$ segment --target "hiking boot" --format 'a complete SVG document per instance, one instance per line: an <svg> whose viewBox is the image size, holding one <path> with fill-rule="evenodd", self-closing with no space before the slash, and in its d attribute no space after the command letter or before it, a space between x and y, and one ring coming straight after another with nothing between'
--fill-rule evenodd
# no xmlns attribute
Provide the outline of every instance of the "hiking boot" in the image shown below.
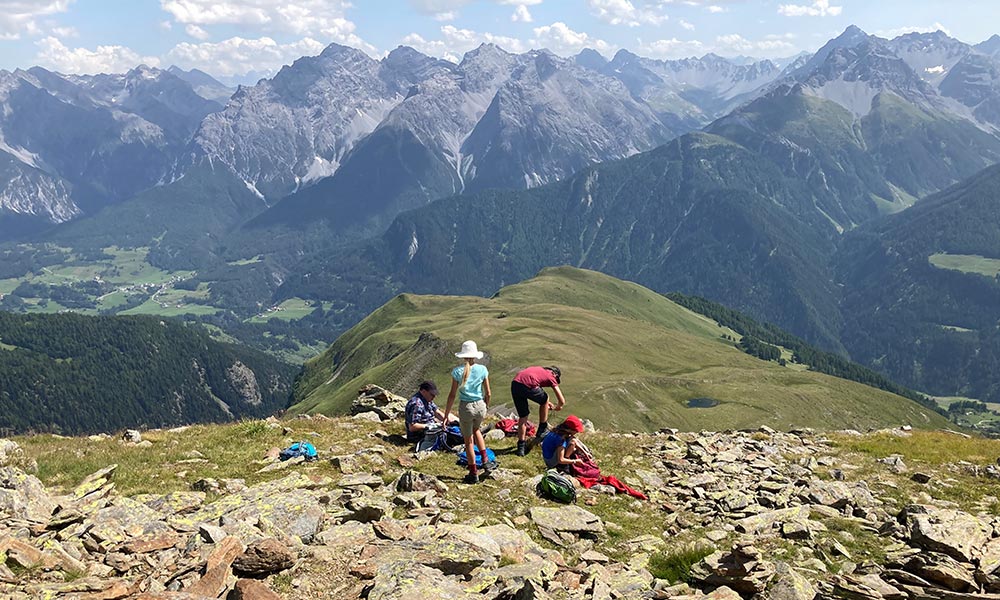
<svg viewBox="0 0 1000 600"><path fill-rule="evenodd" d="M518 456L525 456L528 454L527 441L517 441L517 448L515 454Z"/></svg>
<svg viewBox="0 0 1000 600"><path fill-rule="evenodd" d="M490 477L495 470L496 470L498 466L496 460L492 460L483 465L482 472L483 477Z"/></svg>
<svg viewBox="0 0 1000 600"><path fill-rule="evenodd" d="M463 483L468 484L479 484L479 477L478 473L469 472L463 479Z"/></svg>

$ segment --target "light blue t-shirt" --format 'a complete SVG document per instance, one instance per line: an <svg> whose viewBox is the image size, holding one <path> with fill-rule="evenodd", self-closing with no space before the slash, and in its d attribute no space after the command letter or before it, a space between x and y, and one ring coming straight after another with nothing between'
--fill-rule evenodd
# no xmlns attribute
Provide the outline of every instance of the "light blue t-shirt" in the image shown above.
<svg viewBox="0 0 1000 600"><path fill-rule="evenodd" d="M469 376L464 387L459 386L459 400L462 402L473 402L483 400L483 388L482 383L488 376L488 369L484 366L479 364L475 364L471 367ZM465 366L461 365L453 369L452 373L452 377L457 383L461 384Z"/></svg>

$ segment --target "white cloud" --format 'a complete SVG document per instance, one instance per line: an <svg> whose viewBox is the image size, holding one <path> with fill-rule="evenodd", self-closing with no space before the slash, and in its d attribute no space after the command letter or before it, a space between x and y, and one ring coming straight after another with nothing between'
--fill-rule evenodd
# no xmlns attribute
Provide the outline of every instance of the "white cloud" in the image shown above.
<svg viewBox="0 0 1000 600"><path fill-rule="evenodd" d="M710 5L706 7L707 11L713 14L723 13L724 12L728 12L726 8L716 5Z"/></svg>
<svg viewBox="0 0 1000 600"><path fill-rule="evenodd" d="M533 18L527 6L523 5L517 5L510 19L514 22L520 22L529 23L533 21Z"/></svg>
<svg viewBox="0 0 1000 600"><path fill-rule="evenodd" d="M836 16L842 14L843 6L830 6L830 0L816 0L810 5L798 5L790 4L780 5L778 9L779 14L792 17L807 16L817 17Z"/></svg>
<svg viewBox="0 0 1000 600"><path fill-rule="evenodd" d="M196 26L227 24L306 36L317 36L372 52L376 49L355 34L356 25L343 16L350 3L344 0L160 0L162 9L170 14L179 23Z"/></svg>
<svg viewBox="0 0 1000 600"><path fill-rule="evenodd" d="M457 14L457 10L468 4L469 0L409 0L410 4L419 12L429 15L437 15L451 12Z"/></svg>
<svg viewBox="0 0 1000 600"><path fill-rule="evenodd" d="M880 37L891 39L910 33L932 33L937 31L941 31L948 35L951 35L950 30L940 23L936 21L933 25L927 26L905 26L889 30L884 30L876 31L875 34Z"/></svg>
<svg viewBox="0 0 1000 600"><path fill-rule="evenodd" d="M434 20L442 22L446 22L455 20L458 16L457 11L447 11L443 12L437 13L433 15Z"/></svg>
<svg viewBox="0 0 1000 600"><path fill-rule="evenodd" d="M532 39L525 40L446 25L440 28L441 38L431 40L413 32L402 39L401 43L412 47L426 54L445 58L457 63L463 54L485 43L492 43L510 52L522 53L532 49L548 49L557 55L570 56L585 48L592 48L606 55L613 53L617 47L603 40L582 32L574 31L561 21L534 28Z"/></svg>
<svg viewBox="0 0 1000 600"><path fill-rule="evenodd" d="M185 32L190 36L194 38L202 41L206 40L210 37L207 31L196 25L190 24L185 27Z"/></svg>
<svg viewBox="0 0 1000 600"><path fill-rule="evenodd" d="M666 59L673 59L684 58L704 54L706 50L705 46L701 41L695 40L680 40L673 38L657 40L646 44L640 44L638 48L638 53L651 58Z"/></svg>
<svg viewBox="0 0 1000 600"><path fill-rule="evenodd" d="M166 20L159 22L159 27L163 30L168 31L172 30L173 25L172 21Z"/></svg>
<svg viewBox="0 0 1000 600"><path fill-rule="evenodd" d="M475 48L484 43L493 43L509 51L518 53L526 51L530 48L519 39L495 35L491 33L459 28L452 25L445 25L440 28L441 39L435 40L428 40L416 33L412 33L403 38L402 43L429 55L441 57L458 63L464 53Z"/></svg>
<svg viewBox="0 0 1000 600"><path fill-rule="evenodd" d="M129 48L121 46L99 46L94 50L83 48L68 48L58 38L48 36L35 43L40 48L35 60L40 65L62 73L73 74L117 73L126 71L140 64L146 64L150 66L157 66L161 63L157 57L144 57Z"/></svg>
<svg viewBox="0 0 1000 600"><path fill-rule="evenodd" d="M324 50L324 44L309 37L287 44L280 44L268 37L253 39L234 37L220 42L188 43L181 43L169 51L166 57L170 62L186 69L197 68L224 77L238 77L250 74L272 74L284 66L303 56L317 55Z"/></svg>
<svg viewBox="0 0 1000 600"><path fill-rule="evenodd" d="M695 25L683 19L682 18L679 22L680 26L686 30L691 31L695 30Z"/></svg>
<svg viewBox="0 0 1000 600"><path fill-rule="evenodd" d="M533 17L528 7L541 4L543 0L494 0L503 5L514 6L515 9L511 16L511 21L516 22L529 23L534 21Z"/></svg>
<svg viewBox="0 0 1000 600"><path fill-rule="evenodd" d="M611 55L617 48L605 41L591 36L585 32L574 31L562 22L556 22L546 26L538 27L533 30L535 35L531 47L548 49L558 55L567 56L577 53L585 48L592 48L605 55Z"/></svg>
<svg viewBox="0 0 1000 600"><path fill-rule="evenodd" d="M668 20L668 16L657 6L648 7L642 6L637 7L631 0L587 0L592 12L599 18L613 25L625 25L631 27L639 26L644 24L659 25Z"/></svg>
<svg viewBox="0 0 1000 600"><path fill-rule="evenodd" d="M73 0L0 0L0 39L14 40L19 39L22 33L30 35L41 35L43 30L36 22L37 18L66 12Z"/></svg>
<svg viewBox="0 0 1000 600"><path fill-rule="evenodd" d="M54 26L50 28L50 32L54 37L61 38L78 37L79 33L77 29L71 26Z"/></svg>
<svg viewBox="0 0 1000 600"><path fill-rule="evenodd" d="M722 54L755 54L761 56L773 56L786 54L795 50L795 45L789 41L795 36L791 34L765 36L763 40L750 41L738 34L731 34L716 37L716 51Z"/></svg>

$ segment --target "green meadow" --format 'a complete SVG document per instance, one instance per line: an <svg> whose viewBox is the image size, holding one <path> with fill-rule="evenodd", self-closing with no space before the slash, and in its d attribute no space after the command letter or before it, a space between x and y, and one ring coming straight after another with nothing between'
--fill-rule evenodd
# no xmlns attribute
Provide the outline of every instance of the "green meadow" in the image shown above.
<svg viewBox="0 0 1000 600"><path fill-rule="evenodd" d="M517 371L525 366L555 364L561 367L569 411L594 420L600 427L618 430L654 430L664 427L721 430L766 424L773 427L861 428L908 424L918 427L945 427L945 418L906 399L850 381L756 359L741 352L722 336L737 337L732 331L645 288L590 271L565 267L544 270L538 277L503 289L492 298L403 295L396 297L339 338L325 353L308 362L296 388L293 412L345 413L360 387L368 383L382 384L401 394L410 394L421 379L432 378L447 391L449 368L459 363L453 355L464 339L475 339L488 356L483 361L490 369L494 403L510 405L509 382ZM689 408L688 401L708 398L719 403L712 408Z"/></svg>

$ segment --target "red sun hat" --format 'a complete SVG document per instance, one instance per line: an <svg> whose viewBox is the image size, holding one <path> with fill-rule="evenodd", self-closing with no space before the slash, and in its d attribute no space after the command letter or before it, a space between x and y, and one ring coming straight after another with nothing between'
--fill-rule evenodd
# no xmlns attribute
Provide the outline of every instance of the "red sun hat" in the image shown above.
<svg viewBox="0 0 1000 600"><path fill-rule="evenodd" d="M584 426L582 422L579 418L574 415L570 415L565 419L564 424L567 428L575 433L582 433L584 430Z"/></svg>

